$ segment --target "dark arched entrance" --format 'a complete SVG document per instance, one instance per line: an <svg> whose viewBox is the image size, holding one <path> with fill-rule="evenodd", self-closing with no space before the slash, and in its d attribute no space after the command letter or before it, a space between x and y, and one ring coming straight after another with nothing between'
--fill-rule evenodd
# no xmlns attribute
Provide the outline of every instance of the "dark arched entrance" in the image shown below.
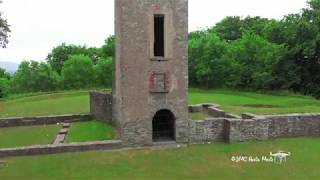
<svg viewBox="0 0 320 180"><path fill-rule="evenodd" d="M153 126L153 140L154 142L165 141L174 141L175 139L175 118L172 112L168 110L159 110L155 115L153 119L152 128Z"/></svg>

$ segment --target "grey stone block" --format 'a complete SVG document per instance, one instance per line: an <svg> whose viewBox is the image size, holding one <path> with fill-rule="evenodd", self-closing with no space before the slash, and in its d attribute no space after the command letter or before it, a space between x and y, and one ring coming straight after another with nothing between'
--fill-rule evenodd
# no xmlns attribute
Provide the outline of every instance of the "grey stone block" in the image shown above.
<svg viewBox="0 0 320 180"><path fill-rule="evenodd" d="M112 96L113 95L102 92L92 91L94 92L90 92L90 112L93 117L97 120L105 121L107 122L111 122L112 120Z"/></svg>

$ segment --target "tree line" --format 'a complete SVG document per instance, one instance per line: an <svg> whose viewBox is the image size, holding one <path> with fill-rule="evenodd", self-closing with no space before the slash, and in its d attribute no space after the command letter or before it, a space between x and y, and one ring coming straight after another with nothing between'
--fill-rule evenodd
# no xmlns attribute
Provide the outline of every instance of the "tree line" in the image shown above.
<svg viewBox="0 0 320 180"><path fill-rule="evenodd" d="M320 99L320 0L310 0L308 3L308 8L303 9L300 13L287 15L280 20L274 20L258 17L250 17L242 18L237 16L233 17L227 17L213 27L205 30L190 33L189 40L189 83L191 86L211 88L232 88L259 91L280 90L288 90L314 96Z"/></svg>
<svg viewBox="0 0 320 180"><path fill-rule="evenodd" d="M320 0L308 0L308 8L302 9L300 13L287 15L280 20L269 19L260 17L247 17L243 18L238 16L227 17L212 27L204 30L189 33L189 85L193 87L212 88L228 88L257 91L288 90L314 96L320 98ZM14 75L10 75L3 70L0 70L0 96L2 97L10 93L18 93L72 89L99 87L111 87L112 79L113 62L115 51L115 36L110 36L102 47L92 48L84 46L68 45L64 43L54 48L44 62L28 61L23 61Z"/></svg>
<svg viewBox="0 0 320 180"><path fill-rule="evenodd" d="M14 75L11 75L0 68L0 97L4 97L10 93L15 93L44 92L61 90L95 88L102 88L111 87L112 83L113 55L114 57L114 36L110 36L102 47L96 48L88 47L84 46L68 45L64 43L52 49L52 50L48 55L45 61L40 62L29 60L22 61Z"/></svg>

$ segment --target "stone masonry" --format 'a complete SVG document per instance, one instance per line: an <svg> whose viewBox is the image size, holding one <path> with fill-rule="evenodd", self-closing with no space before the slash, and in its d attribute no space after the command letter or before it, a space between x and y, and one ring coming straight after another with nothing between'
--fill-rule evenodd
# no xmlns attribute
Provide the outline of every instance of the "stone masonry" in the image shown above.
<svg viewBox="0 0 320 180"><path fill-rule="evenodd" d="M111 122L112 120L112 95L107 93L95 91L91 92L90 93L90 112L94 119L103 121L107 122Z"/></svg>
<svg viewBox="0 0 320 180"><path fill-rule="evenodd" d="M161 110L168 110L175 116L175 140L180 143L188 142L188 116L187 95L188 73L187 66L188 24L188 0L115 0L115 19L116 51L115 68L113 90L113 118L121 137L123 143L134 145L150 145L154 142L152 138L153 132L152 125L155 114ZM154 24L156 16L163 17L164 35L164 52L163 56L159 56L155 55L155 28Z"/></svg>

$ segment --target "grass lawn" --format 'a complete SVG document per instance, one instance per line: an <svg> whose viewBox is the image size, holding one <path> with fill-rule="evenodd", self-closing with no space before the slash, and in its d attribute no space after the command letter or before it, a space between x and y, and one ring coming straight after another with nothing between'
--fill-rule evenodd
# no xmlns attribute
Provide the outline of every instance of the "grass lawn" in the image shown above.
<svg viewBox="0 0 320 180"><path fill-rule="evenodd" d="M50 94L46 94L35 96L24 97L0 102L0 117L6 117L25 116L48 115L75 114L84 113L89 113L89 96L88 91L78 91L74 92L56 93Z"/></svg>
<svg viewBox="0 0 320 180"><path fill-rule="evenodd" d="M236 114L240 114L246 112L258 114L274 114L297 113L320 112L320 101L315 99L311 97L296 95L272 95L255 93L247 92L243 92L227 90L204 90L191 89L189 92L189 104L196 104L208 102L209 103L215 103L221 105L221 108L227 112Z"/></svg>
<svg viewBox="0 0 320 180"><path fill-rule="evenodd" d="M320 101L311 97L295 95L273 95L227 90L206 90L190 89L188 98L189 104L212 103L220 104L225 111L230 113L239 114L246 112L260 114L276 114L293 113L316 112L320 112ZM78 113L89 113L89 95L88 91L76 91L74 92L70 92L50 94L45 94L41 95L9 99L5 101L0 101L0 117L24 116L47 115L54 115Z"/></svg>
<svg viewBox="0 0 320 180"><path fill-rule="evenodd" d="M36 145L49 144L53 142L58 132L61 128L61 126L55 125L48 125L46 126L34 126L24 127L4 128L0 128L0 148L6 148L22 146Z"/></svg>
<svg viewBox="0 0 320 180"><path fill-rule="evenodd" d="M319 163L320 139L302 138L296 139L284 139L261 142L253 142L233 144L192 145L186 148L161 150L143 150L115 151L111 152L99 151L40 156L34 157L20 157L1 159L7 163L0 168L0 179L229 179L320 179ZM271 150L274 152L279 150L290 151L291 155L288 159L286 163L281 164L267 163L236 163L231 161L231 157L239 155L248 156L268 156Z"/></svg>
<svg viewBox="0 0 320 180"><path fill-rule="evenodd" d="M107 140L114 139L115 135L115 131L112 125L107 123L96 121L87 121L89 122L84 122L72 123L67 136L67 142L79 142L92 141Z"/></svg>

